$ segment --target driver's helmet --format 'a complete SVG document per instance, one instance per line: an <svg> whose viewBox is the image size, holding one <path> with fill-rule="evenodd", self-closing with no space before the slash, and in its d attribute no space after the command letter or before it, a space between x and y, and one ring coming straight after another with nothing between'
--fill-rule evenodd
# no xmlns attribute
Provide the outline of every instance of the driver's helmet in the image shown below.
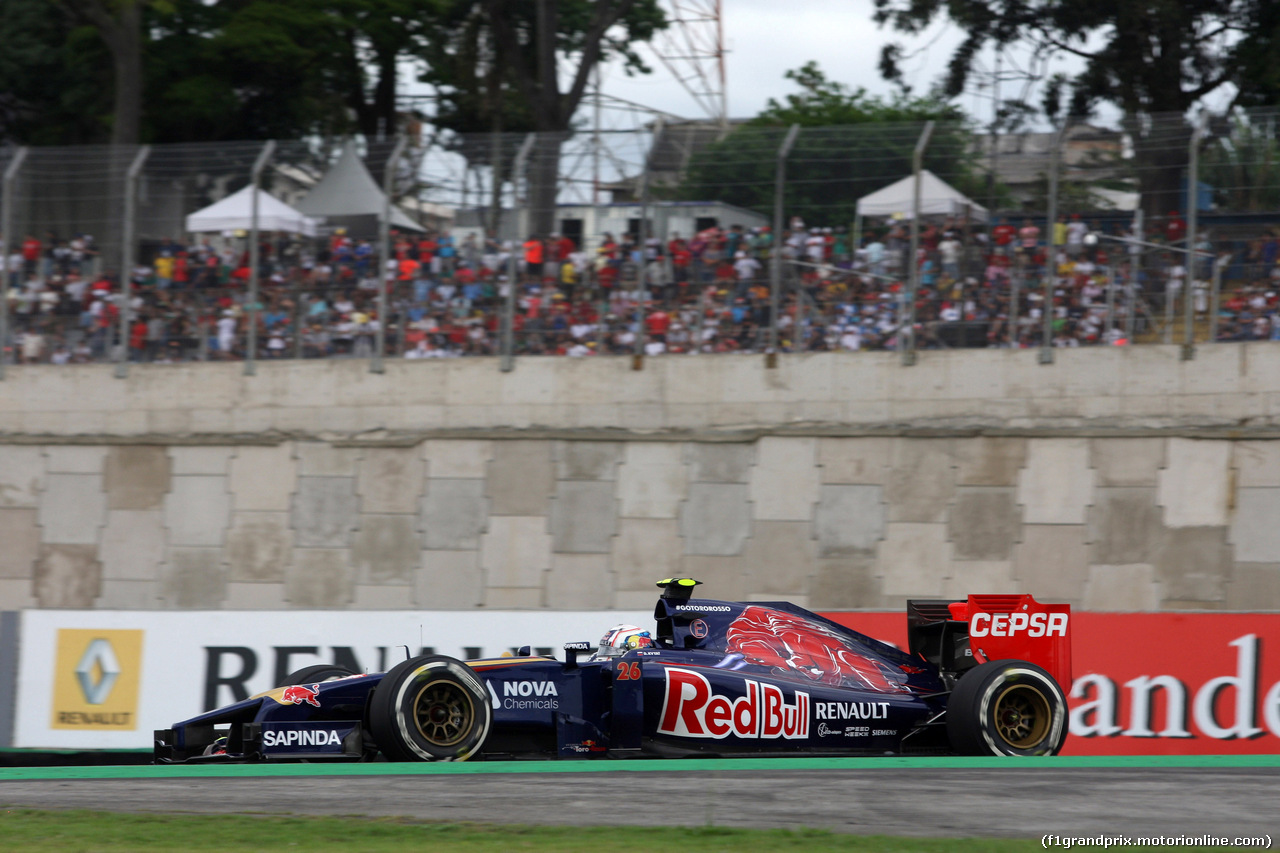
<svg viewBox="0 0 1280 853"><path fill-rule="evenodd" d="M624 624L616 626L605 633L600 642L597 652L598 657L618 657L629 651L652 646L653 642L650 632L633 625Z"/></svg>

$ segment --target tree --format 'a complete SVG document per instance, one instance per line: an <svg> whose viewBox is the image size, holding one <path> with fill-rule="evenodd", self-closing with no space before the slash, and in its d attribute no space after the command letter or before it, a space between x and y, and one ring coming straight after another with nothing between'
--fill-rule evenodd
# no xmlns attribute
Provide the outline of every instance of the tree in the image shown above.
<svg viewBox="0 0 1280 853"><path fill-rule="evenodd" d="M1083 69L1065 82L1071 93L1070 115L1083 117L1096 102L1116 103L1125 113L1126 127L1132 134L1144 207L1152 214L1180 206L1182 173L1190 131L1182 117L1199 99L1240 78L1242 59L1232 45L1251 32L1263 10L1273 4L1260 0L1127 0L1123 2L1032 0L876 0L876 20L902 33L917 34L937 18L947 17L966 34L951 58L943 92L950 97L963 92L979 52L989 45L1002 49L1017 44L1033 55L1070 55L1083 62ZM882 49L881 68L887 79L900 79L901 45L889 44Z"/></svg>
<svg viewBox="0 0 1280 853"><path fill-rule="evenodd" d="M339 22L322 3L307 4L288 0L274 3L252 2L207 4L192 0L180 0L164 13L152 15L147 24L152 37L148 47L148 107L143 125L149 141L174 142L297 137L313 133L328 135L349 132L356 126L343 89L347 81L341 56L352 47L343 44Z"/></svg>
<svg viewBox="0 0 1280 853"><path fill-rule="evenodd" d="M656 0L480 0L493 34L497 62L507 69L530 111L537 136L529 167L529 199L533 215L533 231L544 234L554 230L560 150L570 131L572 119L586 91L591 74L599 63L620 56L629 72L648 72L633 44L648 40L667 22ZM568 87L561 88L562 71Z"/></svg>
<svg viewBox="0 0 1280 853"><path fill-rule="evenodd" d="M766 213L773 209L776 155L791 124L802 128L787 162L786 210L810 223L847 223L855 219L857 199L912 173L912 155L926 120L939 121L923 164L967 193L978 188L967 167L968 139L959 109L933 97L914 97L900 92L888 100L828 79L814 61L783 75L801 88L779 102L771 98L758 116L738 127L725 138L695 154L676 193L682 200L717 200Z"/></svg>
<svg viewBox="0 0 1280 853"><path fill-rule="evenodd" d="M427 64L420 80L433 86L437 94L436 111L432 121L437 128L453 132L443 137L443 146L462 155L470 167L488 167L491 171L489 211L486 229L496 233L500 217L502 188L512 167L517 139L536 129L531 105L521 94L511 65L503 59L485 8L476 3L454 2L434 21L426 49L420 54Z"/></svg>
<svg viewBox="0 0 1280 853"><path fill-rule="evenodd" d="M156 141L227 138L250 139L358 132L369 138L394 134L398 125L397 86L401 64L415 57L425 44L431 21L439 14L442 0L228 0L212 5L196 0L177 0L171 15L155 16L152 27L157 109L149 116Z"/></svg>
<svg viewBox="0 0 1280 853"><path fill-rule="evenodd" d="M478 3L457 0L447 5L444 11L431 25L431 31L419 56L425 61L426 67L419 80L432 85L437 93L437 108L433 123L463 136L497 131L530 132L536 127L531 104L521 93L517 80L519 75L499 46L486 6Z"/></svg>
<svg viewBox="0 0 1280 853"><path fill-rule="evenodd" d="M397 122L397 89L399 66L403 61L421 54L428 44L431 31L430 22L451 5L445 0L336 0L333 4L341 22L339 32L340 41L346 48L341 54L345 74L343 78L347 102L355 114L360 131L368 138L394 133ZM371 78L365 69L374 71Z"/></svg>
<svg viewBox="0 0 1280 853"><path fill-rule="evenodd" d="M1214 139L1207 145L1201 160L1200 180L1212 186L1219 206L1233 212L1272 212L1280 208L1280 140L1277 133L1277 114L1269 113L1252 118L1242 114L1231 120L1227 133Z"/></svg>
<svg viewBox="0 0 1280 853"><path fill-rule="evenodd" d="M109 59L93 28L77 25L62 9L46 0L7 0L0 21L0 73L0 143L39 144L77 144L100 141L109 126L111 106L110 89L102 83L109 70Z"/></svg>
<svg viewBox="0 0 1280 853"><path fill-rule="evenodd" d="M7 0L0 22L0 113L6 138L21 142L168 142L297 137L358 131L370 137L395 133L398 118L397 83L403 64L424 51L431 25L447 0L55 0Z"/></svg>
<svg viewBox="0 0 1280 853"><path fill-rule="evenodd" d="M1241 68L1236 80L1239 91L1236 101L1239 105L1251 107L1268 106L1280 106L1280 5L1270 0L1254 0L1256 8L1251 16L1252 23L1248 35L1235 46L1235 57Z"/></svg>
<svg viewBox="0 0 1280 853"><path fill-rule="evenodd" d="M826 127L870 123L917 122L930 120L957 121L963 118L962 112L942 99L931 96L913 97L905 93L899 93L889 100L868 94L865 88L852 89L845 84L828 79L816 62L811 61L799 68L786 71L783 78L795 83L801 91L786 96L782 102L769 98L764 109L751 123L755 125L786 125L798 124L804 127Z"/></svg>
<svg viewBox="0 0 1280 853"><path fill-rule="evenodd" d="M159 0L58 0L59 4L78 20L93 27L107 48L112 60L112 89L114 97L111 127L111 142L113 146L133 145L139 143L144 94L142 17L145 4Z"/></svg>

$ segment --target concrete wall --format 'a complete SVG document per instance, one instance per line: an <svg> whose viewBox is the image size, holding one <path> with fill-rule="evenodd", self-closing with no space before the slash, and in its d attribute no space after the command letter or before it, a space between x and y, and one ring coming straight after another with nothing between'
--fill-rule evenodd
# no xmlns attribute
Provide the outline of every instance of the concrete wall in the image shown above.
<svg viewBox="0 0 1280 853"><path fill-rule="evenodd" d="M1034 353L993 351L926 353L912 369L883 354L848 354L782 358L779 370L765 371L760 357L659 358L632 372L629 360L525 359L506 375L489 359L390 364L382 376L353 361L265 364L250 378L236 365L135 367L120 381L105 367L11 367L0 387L0 607L265 609L300 608L639 608L652 603L654 580L674 573L698 577L711 597L789 600L819 608L896 608L907 598L1021 590L1095 610L1280 609L1280 432L1272 429L1280 394L1280 346L1204 346L1193 362L1164 347L1064 352L1054 366L1037 365Z"/></svg>
<svg viewBox="0 0 1280 853"><path fill-rule="evenodd" d="M775 428L796 423L872 427L887 425L1010 428L1078 426L1127 428L1280 425L1280 346L1262 343L1202 345L1193 361L1180 361L1177 346L1149 346L1058 351L1054 365L1039 365L1034 351L982 350L924 352L915 367L903 368L893 353L845 353L781 356L777 370L764 370L763 356L667 357L647 360L642 371L632 371L629 358L524 358L511 373L499 372L495 358L428 361L389 360L385 374L369 374L367 362L352 360L263 363L255 376L244 376L239 363L132 366L127 379L115 380L108 366L10 367L0 386L0 436L211 436L275 432L290 436L346 437L378 431L422 435L441 430L518 429L722 430L739 426Z"/></svg>
<svg viewBox="0 0 1280 853"><path fill-rule="evenodd" d="M970 591L1024 591L1097 610L1280 609L1280 440L1238 441L1177 438L853 437L766 436L750 442L517 439L432 439L407 447L340 447L310 440L251 446L0 444L0 607L125 608L640 608L652 601L656 579L678 573L704 579L709 596L754 599L786 598L818 608L896 608L909 596L961 596Z"/></svg>

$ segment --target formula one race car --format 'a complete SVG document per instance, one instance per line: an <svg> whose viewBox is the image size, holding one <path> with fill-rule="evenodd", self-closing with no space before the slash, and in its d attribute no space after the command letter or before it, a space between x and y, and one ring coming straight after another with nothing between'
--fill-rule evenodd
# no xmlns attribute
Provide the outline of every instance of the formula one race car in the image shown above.
<svg viewBox="0 0 1280 853"><path fill-rule="evenodd" d="M328 664L301 669L272 690L155 732L156 763L320 759L419 761L488 758L543 758L903 754L1052 755L1060 751L1067 733L1067 703L1061 686L1071 683L1069 605L1041 605L1029 595L972 595L965 601L908 601L908 653L790 604L693 600L693 579L661 580L655 632L622 625L606 634L593 655L590 642L566 643L564 661L519 650L515 657L465 661L431 655L409 658L385 673L360 675Z"/></svg>

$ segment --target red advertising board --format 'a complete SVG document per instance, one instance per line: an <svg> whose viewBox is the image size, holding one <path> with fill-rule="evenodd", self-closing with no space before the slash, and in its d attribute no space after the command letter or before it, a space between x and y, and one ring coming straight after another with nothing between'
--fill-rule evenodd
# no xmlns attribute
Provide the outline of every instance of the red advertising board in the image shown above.
<svg viewBox="0 0 1280 853"><path fill-rule="evenodd" d="M1071 735L1062 753L1075 755L1280 753L1280 614L1208 613L1156 613L1124 614L1075 611L1071 616L1073 683L1069 692ZM822 615L905 649L906 619L903 613L862 613L841 612Z"/></svg>

